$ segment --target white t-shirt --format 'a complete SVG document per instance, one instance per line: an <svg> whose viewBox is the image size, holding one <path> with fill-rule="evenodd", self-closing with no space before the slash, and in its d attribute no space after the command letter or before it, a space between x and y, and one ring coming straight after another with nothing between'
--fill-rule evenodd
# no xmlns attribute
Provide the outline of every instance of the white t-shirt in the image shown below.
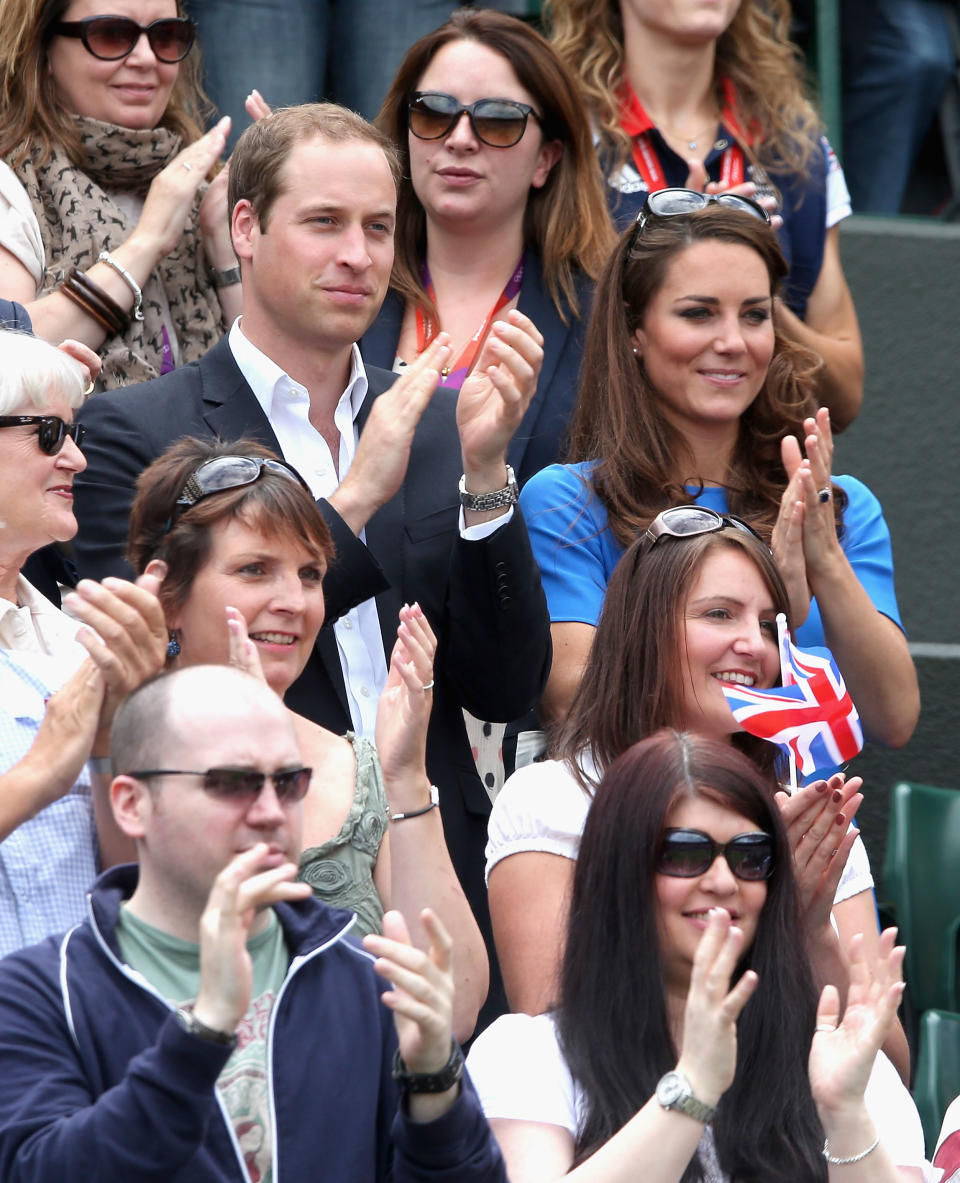
<svg viewBox="0 0 960 1183"><path fill-rule="evenodd" d="M553 1019L550 1015L511 1014L500 1017L474 1041L466 1063L487 1118L517 1120L561 1126L575 1138L584 1113L582 1093L573 1081L559 1046ZM899 1166L921 1168L926 1182L933 1183L940 1174L924 1158L923 1133L919 1115L912 1099L893 1066L883 1053L878 1053L865 1093L865 1103L892 1161ZM709 1167L714 1158L711 1132L708 1126L699 1147L709 1174L720 1180L726 1179L717 1165L715 1174Z"/></svg>
<svg viewBox="0 0 960 1183"><path fill-rule="evenodd" d="M488 842L486 848L486 877L500 860L512 854L533 851L555 854L573 860L577 858L580 840L591 800L580 786L565 761L549 760L520 768L509 777L494 803L488 825ZM834 899L835 905L874 886L866 849L859 835L851 851ZM592 764L586 771L593 773Z"/></svg>

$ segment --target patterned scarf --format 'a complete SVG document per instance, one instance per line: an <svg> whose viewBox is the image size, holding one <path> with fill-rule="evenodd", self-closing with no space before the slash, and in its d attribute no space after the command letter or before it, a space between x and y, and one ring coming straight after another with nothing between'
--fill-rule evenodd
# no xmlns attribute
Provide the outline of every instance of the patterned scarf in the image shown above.
<svg viewBox="0 0 960 1183"><path fill-rule="evenodd" d="M45 165L38 166L29 158L15 170L26 191L40 225L47 261L40 295L55 289L72 265L87 271L103 249L114 250L129 237L135 226L109 195L124 191L144 198L154 177L175 157L181 146L180 137L163 128L132 130L80 116L76 118L86 156L84 169L74 166L59 147ZM109 336L99 351L104 362L99 385L109 388L145 381L159 376L164 354L161 290L165 293L184 363L198 359L223 335L222 315L216 292L208 276L197 212L204 187L200 188L185 230L175 250L160 261L143 288L144 322L132 321L123 336Z"/></svg>

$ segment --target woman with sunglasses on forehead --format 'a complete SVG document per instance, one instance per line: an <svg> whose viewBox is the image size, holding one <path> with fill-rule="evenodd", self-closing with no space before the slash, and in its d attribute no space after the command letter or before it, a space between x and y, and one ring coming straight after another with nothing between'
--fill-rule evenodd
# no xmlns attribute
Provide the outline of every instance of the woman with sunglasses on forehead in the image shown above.
<svg viewBox="0 0 960 1183"><path fill-rule="evenodd" d="M837 224L851 212L849 196L837 158L820 132L818 117L806 95L802 57L790 40L790 0L596 0L546 0L545 14L554 48L575 73L593 120L610 202L619 230L630 224L650 192L673 186L740 192L771 202L781 215L780 242L789 265L789 276L777 308L778 328L790 338L816 351L826 362L816 379L818 400L829 407L836 430L844 429L858 415L863 395L863 355L856 312L842 271Z"/></svg>
<svg viewBox="0 0 960 1183"><path fill-rule="evenodd" d="M0 293L26 305L38 335L54 343L71 336L99 351L103 360L100 386L112 387L145 381L205 354L239 311L238 273L227 226L225 172L206 182L226 143L228 119L202 135L204 107L193 25L171 0L4 0L0 34Z"/></svg>
<svg viewBox="0 0 960 1183"><path fill-rule="evenodd" d="M515 306L531 318L544 336L544 361L535 396L507 454L519 483L560 456L574 402L590 291L614 240L587 124L573 78L542 38L519 19L494 10L456 9L447 23L413 44L403 61L379 113L378 126L396 142L403 167L398 197L395 261L391 289L380 315L360 344L366 360L389 369L411 364L441 329L451 335L453 359L440 382L458 389L473 366L491 325Z"/></svg>
<svg viewBox="0 0 960 1183"><path fill-rule="evenodd" d="M142 473L131 514L128 557L135 570L162 578L160 597L171 633L171 660L179 665L232 662L262 677L281 698L304 668L325 618L321 578L334 553L329 533L312 497L296 471L253 440L219 443L184 438ZM454 1031L461 1040L470 1036L487 991L487 963L483 940L453 868L444 839L437 798L425 771L425 747L432 695L435 638L418 605L404 606L376 726L377 751L367 739L339 736L291 712L304 765L313 770L308 791L296 780L284 791L304 793L304 849L300 861L301 876L326 903L356 912L355 933L380 932L383 912L392 906L418 918L424 906L433 907L453 937L457 994ZM248 797L253 788L219 779L210 791ZM427 933L418 925L413 938L424 948L430 947Z"/></svg>
<svg viewBox="0 0 960 1183"><path fill-rule="evenodd" d="M908 741L920 710L916 676L902 629L894 587L890 537L879 503L866 486L850 476L833 477L830 415L815 404L811 387L817 359L777 330L772 306L786 266L764 211L743 197L712 198L692 191L666 190L651 196L634 227L624 233L597 286L568 464L541 471L525 488L520 501L541 572L553 625L554 661L540 713L549 719L562 719L573 697L595 629L608 579L624 550L664 507L690 502L739 515L770 542L788 589L796 643L804 648L826 645L832 650L870 739L897 748Z"/></svg>
<svg viewBox="0 0 960 1183"><path fill-rule="evenodd" d="M562 1178L585 1183L732 1183L737 1180L771 1183L916 1183L931 1180L917 1108L880 1048L900 1002L903 948L894 948L895 930L885 932L870 972L858 937L852 943L845 1006L832 983L817 992L807 955L787 832L761 772L729 743L664 729L627 750L606 771L586 823L574 877L558 1006L552 1014L503 1016L478 1038L467 1061L471 1076L500 1145L512 1183L545 1183Z"/></svg>
<svg viewBox="0 0 960 1183"><path fill-rule="evenodd" d="M539 1014L555 1001L567 906L581 835L589 811L601 792L603 772L634 743L667 726L727 742L751 758L780 804L794 854L808 952L820 983L845 984L847 971L842 951L855 933L862 933L868 962L875 957L879 936L870 867L864 844L850 824L862 800L860 778L836 775L803 788L792 797L777 791L786 771L776 746L740 730L723 693L723 685L773 686L780 682L775 616L790 613L787 592L771 550L740 520L693 504L667 509L628 549L613 572L589 658L569 714L554 736L549 758L520 768L507 781L491 810L486 870L494 935L511 1009ZM908 1080L910 1059L899 1023L884 1049Z"/></svg>

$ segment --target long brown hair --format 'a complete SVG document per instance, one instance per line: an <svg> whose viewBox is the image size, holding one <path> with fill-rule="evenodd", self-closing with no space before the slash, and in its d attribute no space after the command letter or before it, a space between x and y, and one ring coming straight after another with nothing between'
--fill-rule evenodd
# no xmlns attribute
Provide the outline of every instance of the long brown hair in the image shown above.
<svg viewBox="0 0 960 1183"><path fill-rule="evenodd" d="M47 50L57 24L62 18L71 0L3 0L0 18L0 156L15 166L23 161L36 148L35 164L43 165L58 146L76 166L83 166L84 156L73 113L64 108L47 65ZM181 136L184 146L196 140L203 134L204 119L213 109L201 88L199 47L195 44L189 55L179 64L179 73L159 125ZM177 12L182 15L178 1Z"/></svg>
<svg viewBox="0 0 960 1183"><path fill-rule="evenodd" d="M721 101L719 80L726 77L733 83L737 98L737 116L740 127L757 129L754 145L742 145L753 158L773 172L805 172L817 140L819 120L805 92L802 57L790 40L790 9L788 0L742 0L733 20L716 42L715 78L718 105ZM615 162L622 164L630 153L630 141L619 122L619 94L625 71L620 0L544 0L543 11L554 48L579 78L581 90L596 123L601 140Z"/></svg>
<svg viewBox="0 0 960 1183"><path fill-rule="evenodd" d="M579 397L571 429L569 460L596 462L589 480L608 512L610 528L620 545L627 547L663 507L690 502L689 485L698 485L702 474L683 470L691 461L686 442L661 412L658 398L633 350L632 336L662 285L675 258L695 242L718 241L745 246L760 256L769 276L771 294L775 294L787 268L773 231L759 219L714 203L700 212L651 221L639 236L628 228L599 280L586 338ZM813 379L822 362L817 355L776 332L773 357L760 392L741 417L737 444L725 481L730 509L769 539L787 482L779 444L785 434L802 435L803 419L816 413ZM835 506L839 529L846 496L835 486Z"/></svg>
<svg viewBox="0 0 960 1183"><path fill-rule="evenodd" d="M683 623L686 601L708 556L726 548L737 548L753 562L770 595L776 612L789 616L789 600L783 580L769 547L746 531L729 525L720 531L678 539L664 538L653 545L643 537L634 542L620 559L607 586L603 609L580 684L557 739L554 754L567 762L586 792L595 790L597 782L580 768L578 757L587 751L600 774L631 745L665 726L683 730L689 725L683 710L686 663ZM739 732L732 736L733 744L752 759L773 786L777 779L778 748L767 741Z"/></svg>
<svg viewBox="0 0 960 1183"><path fill-rule="evenodd" d="M657 858L671 809L684 799L704 798L746 819L773 837L773 869L751 947L743 949L734 977L749 968L758 973L759 985L737 1021L737 1053L734 1080L720 1100L712 1126L718 1159L725 1178L773 1183L827 1183L827 1166L822 1157L823 1132L810 1089L806 1063L816 1020L817 995L803 937L789 843L781 814L761 773L726 743L664 729L628 749L608 770L588 814L575 867L561 977L561 1002L554 1017L564 1058L582 1097L582 1116L576 1139L574 1165L578 1165L622 1128L652 1096L659 1078L677 1064L678 1049L670 1036L664 981L664 948L656 894ZM704 1180L703 1166L696 1151L682 1174L682 1183Z"/></svg>
<svg viewBox="0 0 960 1183"><path fill-rule="evenodd" d="M399 188L395 262L391 284L404 298L436 316L419 274L426 247L426 216L410 181L407 100L435 55L444 45L457 41L474 41L502 55L510 64L522 86L531 94L542 117L543 141L560 141L564 150L542 188L530 191L525 216L525 241L540 252L547 291L565 321L564 303L579 314L575 277L577 267L595 280L615 241L588 121L579 94L575 77L540 35L519 19L493 10L464 8L454 12L446 24L417 41L407 52L375 122L396 143L404 171Z"/></svg>

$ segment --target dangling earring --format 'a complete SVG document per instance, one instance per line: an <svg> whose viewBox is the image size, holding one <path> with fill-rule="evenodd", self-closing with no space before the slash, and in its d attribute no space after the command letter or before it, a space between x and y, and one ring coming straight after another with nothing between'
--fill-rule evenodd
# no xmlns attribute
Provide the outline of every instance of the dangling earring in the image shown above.
<svg viewBox="0 0 960 1183"><path fill-rule="evenodd" d="M175 659L180 654L181 650L178 634L176 630L171 629L169 632L169 637L167 649L167 660Z"/></svg>

